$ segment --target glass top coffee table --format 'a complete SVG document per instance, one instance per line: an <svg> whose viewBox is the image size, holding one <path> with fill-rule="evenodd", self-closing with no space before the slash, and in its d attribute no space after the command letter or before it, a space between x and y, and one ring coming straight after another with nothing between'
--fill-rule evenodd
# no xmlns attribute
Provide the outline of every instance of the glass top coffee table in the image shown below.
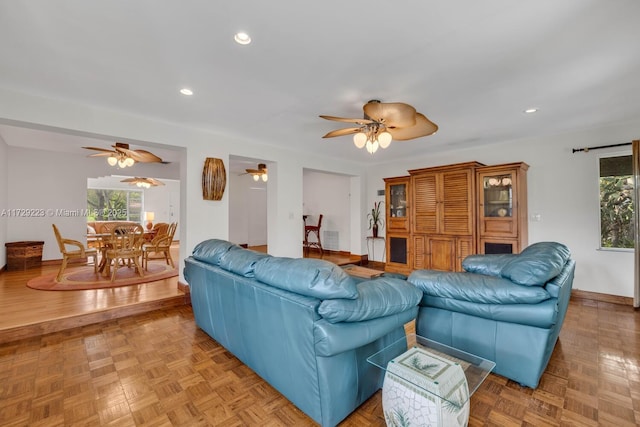
<svg viewBox="0 0 640 427"><path fill-rule="evenodd" d="M494 362L414 334L408 334L406 338L400 339L367 358L367 361L385 371L383 390L383 408L387 425L416 425L463 426L467 425L469 414L469 399L486 378L495 366Z"/></svg>

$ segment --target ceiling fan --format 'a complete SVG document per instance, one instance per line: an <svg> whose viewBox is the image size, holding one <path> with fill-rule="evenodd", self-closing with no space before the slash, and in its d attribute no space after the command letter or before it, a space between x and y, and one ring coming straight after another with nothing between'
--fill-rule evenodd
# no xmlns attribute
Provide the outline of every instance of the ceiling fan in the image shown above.
<svg viewBox="0 0 640 427"><path fill-rule="evenodd" d="M149 188L153 186L164 186L165 184L158 180L153 178L137 177L132 177L134 178L129 178L121 180L121 182L125 182L131 185L135 185L139 187L145 188Z"/></svg>
<svg viewBox="0 0 640 427"><path fill-rule="evenodd" d="M268 171L266 165L267 164L261 163L258 164L258 169L245 169L246 171L245 175L246 174L251 174L253 177L254 181L259 181L257 180L262 179L265 183L268 179Z"/></svg>
<svg viewBox="0 0 640 427"><path fill-rule="evenodd" d="M112 167L117 165L122 168L129 166L133 166L136 162L146 163L153 162L162 162L161 158L150 152L145 150L132 150L129 148L129 144L116 142L113 146L113 150L95 147L82 147L86 149L100 151L100 153L89 155L89 157L98 157L105 156L107 157L107 161Z"/></svg>
<svg viewBox="0 0 640 427"><path fill-rule="evenodd" d="M380 147L387 148L392 140L405 141L433 134L438 130L438 126L410 105L405 103L383 103L378 100L371 100L363 106L364 118L344 118L324 115L320 115L321 118L334 121L356 124L358 126L331 131L322 137L328 138L353 134L355 147L362 148L366 146L368 152L372 154Z"/></svg>

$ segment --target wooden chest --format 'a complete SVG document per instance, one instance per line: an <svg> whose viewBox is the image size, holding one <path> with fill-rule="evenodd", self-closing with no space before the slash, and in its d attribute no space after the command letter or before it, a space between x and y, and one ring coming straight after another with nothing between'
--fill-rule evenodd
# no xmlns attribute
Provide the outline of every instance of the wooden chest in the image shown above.
<svg viewBox="0 0 640 427"><path fill-rule="evenodd" d="M7 260L6 267L7 271L25 270L31 268L40 267L42 259L42 256L44 241L21 241L19 242L13 242L5 243Z"/></svg>

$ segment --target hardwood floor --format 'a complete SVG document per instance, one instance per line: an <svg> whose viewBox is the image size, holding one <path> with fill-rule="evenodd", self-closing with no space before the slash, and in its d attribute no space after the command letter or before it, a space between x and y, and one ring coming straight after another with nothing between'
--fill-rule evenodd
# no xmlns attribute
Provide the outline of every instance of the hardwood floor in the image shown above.
<svg viewBox="0 0 640 427"><path fill-rule="evenodd" d="M6 343L0 344L0 426L136 425L211 426L303 426L315 424L270 386L195 326L191 307L182 305L115 319ZM629 306L572 297L564 326L549 365L537 390L525 388L492 373L471 399L470 426L640 426L640 313ZM345 420L341 426L384 426L379 391ZM25 274L0 273L0 284L21 282L24 288ZM56 313L50 305L66 304L51 296L52 302L40 301L31 311L42 309ZM0 297L1 315L14 304L27 308L30 301L6 303L4 292ZM93 308L100 307L98 295L86 297L86 305ZM82 301L75 301L68 306L82 305ZM110 302L118 297L102 296Z"/></svg>
<svg viewBox="0 0 640 427"><path fill-rule="evenodd" d="M124 316L141 313L166 307L188 304L185 293L179 289L177 277L140 285L81 291L41 291L26 287L26 283L29 279L45 274L57 272L60 264L51 264L23 271L0 272L0 343L84 325ZM174 261L178 259L178 245L171 249Z"/></svg>

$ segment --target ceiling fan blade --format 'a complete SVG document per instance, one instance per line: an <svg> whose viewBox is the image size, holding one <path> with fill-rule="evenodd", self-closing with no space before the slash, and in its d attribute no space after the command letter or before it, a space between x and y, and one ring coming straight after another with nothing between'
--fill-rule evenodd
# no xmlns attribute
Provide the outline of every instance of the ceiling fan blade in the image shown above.
<svg viewBox="0 0 640 427"><path fill-rule="evenodd" d="M151 185L158 186L164 186L165 184L165 183L159 180L152 178L147 178L148 182L152 183L151 184Z"/></svg>
<svg viewBox="0 0 640 427"><path fill-rule="evenodd" d="M421 113L416 113L416 124L413 126L402 128L387 128L387 131L392 134L393 140L401 141L409 140L433 134L438 130L438 126Z"/></svg>
<svg viewBox="0 0 640 427"><path fill-rule="evenodd" d="M324 119L342 122L350 123L354 123L363 125L373 123L373 121L368 119L362 118L357 119L353 118L344 118L332 116L322 115L318 116Z"/></svg>
<svg viewBox="0 0 640 427"><path fill-rule="evenodd" d="M414 107L405 103L392 103L370 102L363 106L364 113L373 120L382 123L387 127L405 128L416 124L416 116L417 112Z"/></svg>
<svg viewBox="0 0 640 427"><path fill-rule="evenodd" d="M110 153L114 153L114 150L107 149L95 147L83 147L81 148L87 149L101 151Z"/></svg>
<svg viewBox="0 0 640 427"><path fill-rule="evenodd" d="M110 156L108 157L115 155L116 153L109 151L110 152L97 153L88 155L88 157L97 157Z"/></svg>
<svg viewBox="0 0 640 427"><path fill-rule="evenodd" d="M261 174L261 171L256 169L245 169L246 171L246 173L251 174Z"/></svg>
<svg viewBox="0 0 640 427"><path fill-rule="evenodd" d="M329 132L325 135L324 134L323 138L328 138L342 136L351 134L355 134L361 131L361 128L357 127L355 128L350 128L340 129Z"/></svg>
<svg viewBox="0 0 640 427"><path fill-rule="evenodd" d="M148 151L144 150L133 150L134 155L131 156L136 160L141 162L162 162L162 159L154 154ZM138 156L141 160L138 160L135 156Z"/></svg>
<svg viewBox="0 0 640 427"><path fill-rule="evenodd" d="M116 147L117 151L125 154L133 159L138 162L162 162L162 159L152 153L145 150L133 150L120 147Z"/></svg>

